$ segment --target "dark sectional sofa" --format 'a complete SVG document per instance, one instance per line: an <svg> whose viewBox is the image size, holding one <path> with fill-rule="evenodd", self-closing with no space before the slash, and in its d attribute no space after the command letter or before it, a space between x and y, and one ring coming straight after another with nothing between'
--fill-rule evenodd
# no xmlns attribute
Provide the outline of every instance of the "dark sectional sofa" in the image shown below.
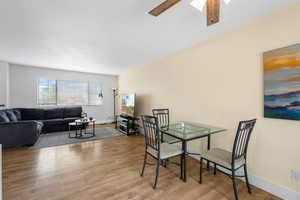
<svg viewBox="0 0 300 200"><path fill-rule="evenodd" d="M68 130L68 123L74 121L82 117L82 107L60 107L56 108L47 108L43 109L39 108L19 108L3 110L0 110L0 142L4 147L27 146L33 145L38 139L41 134Z"/></svg>

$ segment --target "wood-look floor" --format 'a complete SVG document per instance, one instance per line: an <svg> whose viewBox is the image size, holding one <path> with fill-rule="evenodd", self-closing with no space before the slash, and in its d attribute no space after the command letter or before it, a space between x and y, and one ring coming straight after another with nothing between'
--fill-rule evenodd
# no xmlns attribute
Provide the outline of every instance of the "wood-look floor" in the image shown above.
<svg viewBox="0 0 300 200"><path fill-rule="evenodd" d="M154 179L154 166L146 166L145 177L140 177L139 173L141 169L144 155L144 142L142 136L122 136L81 143L48 148L36 149L20 148L5 150L3 160L3 173L4 195L4 200L108 200L136 199L134 200L153 199L207 200L226 200L233 199L233 195L231 181L228 177L220 173L215 176L211 172L205 172L203 178L204 183L202 185L198 184L198 176L199 166L198 162L191 158L188 159L188 181L185 183L179 179L179 170L178 166L169 166L166 168L161 167L161 171L157 189L153 191L152 186ZM239 196L241 200L275 200L279 199L257 188L253 188L253 195L248 195L244 182L238 181L238 186Z"/></svg>

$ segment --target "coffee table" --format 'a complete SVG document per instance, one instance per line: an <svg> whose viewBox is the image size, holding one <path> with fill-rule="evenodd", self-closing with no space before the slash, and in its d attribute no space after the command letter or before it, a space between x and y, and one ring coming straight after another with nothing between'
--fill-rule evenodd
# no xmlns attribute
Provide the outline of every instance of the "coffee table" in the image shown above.
<svg viewBox="0 0 300 200"><path fill-rule="evenodd" d="M69 126L69 138L84 139L88 138L95 137L95 124L96 120L95 119L91 120L86 120L78 119L80 120L75 120L75 121L68 124ZM89 131L88 128L91 124L92 128L92 131ZM73 132L72 134L72 127L74 127Z"/></svg>

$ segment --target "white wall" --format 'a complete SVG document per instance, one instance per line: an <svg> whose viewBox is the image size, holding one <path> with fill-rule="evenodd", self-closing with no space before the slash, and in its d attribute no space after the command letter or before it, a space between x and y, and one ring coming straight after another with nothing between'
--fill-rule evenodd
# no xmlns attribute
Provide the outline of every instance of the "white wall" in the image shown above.
<svg viewBox="0 0 300 200"><path fill-rule="evenodd" d="M96 74L84 73L68 71L57 70L49 69L27 66L18 65L14 64L10 64L9 70L10 84L10 107L42 107L37 104L37 83L38 79L42 78L60 80L70 80L87 81L91 81L100 82L103 87L103 93L104 97L103 101L103 105L99 106L84 106L83 110L89 114L87 115L94 117L99 123L110 122L113 120L113 97L112 88L116 88L118 84L117 81L118 77L116 76Z"/></svg>
<svg viewBox="0 0 300 200"><path fill-rule="evenodd" d="M0 104L5 104L3 105L9 106L9 67L8 63L0 61ZM1 106L0 108L1 110Z"/></svg>

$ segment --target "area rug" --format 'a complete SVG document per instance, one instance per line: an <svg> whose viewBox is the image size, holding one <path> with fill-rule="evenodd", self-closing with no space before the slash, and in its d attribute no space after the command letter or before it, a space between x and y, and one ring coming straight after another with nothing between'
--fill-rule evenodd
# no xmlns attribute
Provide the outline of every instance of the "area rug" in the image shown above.
<svg viewBox="0 0 300 200"><path fill-rule="evenodd" d="M96 128L95 131L95 137L82 139L71 138L67 137L69 136L69 132L59 132L55 133L43 134L39 137L38 141L30 148L43 148L47 147L58 146L68 144L78 143L101 139L106 138L118 136L125 136L122 133L110 127L106 127L102 128Z"/></svg>

